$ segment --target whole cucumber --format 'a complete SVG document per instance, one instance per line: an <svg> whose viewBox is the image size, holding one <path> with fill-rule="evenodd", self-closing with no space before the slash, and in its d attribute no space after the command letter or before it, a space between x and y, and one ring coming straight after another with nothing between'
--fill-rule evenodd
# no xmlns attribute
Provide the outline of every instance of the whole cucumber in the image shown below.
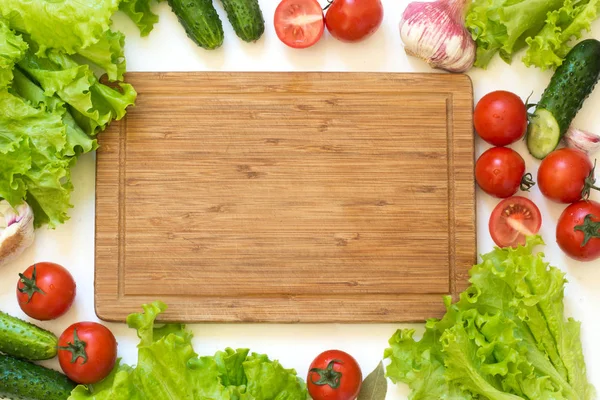
<svg viewBox="0 0 600 400"><path fill-rule="evenodd" d="M258 0L222 0L223 6L227 14L229 20L237 36L241 39L247 42L253 42L258 40L264 32L264 18L258 2Z"/></svg>
<svg viewBox="0 0 600 400"><path fill-rule="evenodd" d="M211 0L168 0L169 5L178 18L179 21L184 28L188 36L198 45L203 48L211 50L219 47L222 45L224 38L222 23Z"/></svg>
<svg viewBox="0 0 600 400"><path fill-rule="evenodd" d="M58 339L53 333L0 311L0 352L19 358L30 360L43 360L50 359L56 356L57 350Z"/></svg>
<svg viewBox="0 0 600 400"><path fill-rule="evenodd" d="M56 371L31 363L0 354L0 398L6 398L12 400L67 400L76 384L70 380L64 375Z"/></svg>

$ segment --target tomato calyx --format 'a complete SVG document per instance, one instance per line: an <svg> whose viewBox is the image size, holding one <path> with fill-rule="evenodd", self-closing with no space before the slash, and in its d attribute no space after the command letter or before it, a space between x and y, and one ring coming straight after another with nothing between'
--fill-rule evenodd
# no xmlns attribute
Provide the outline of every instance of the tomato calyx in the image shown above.
<svg viewBox="0 0 600 400"><path fill-rule="evenodd" d="M18 288L19 292L27 295L28 297L26 303L30 302L35 293L39 293L42 295L47 295L44 291L37 286L36 282L37 276L36 265L34 264L32 273L31 278L27 278L23 273L19 273L20 281L23 285L23 287Z"/></svg>
<svg viewBox="0 0 600 400"><path fill-rule="evenodd" d="M520 185L520 190L529 192L528 191L536 184L533 180L533 177L531 173L527 173L522 177Z"/></svg>
<svg viewBox="0 0 600 400"><path fill-rule="evenodd" d="M594 165L589 175L585 179L584 183L584 187L582 190L581 195L582 199L587 200L589 197L591 190L599 190L600 192L600 187L595 186L596 181L595 176L596 160L594 160Z"/></svg>
<svg viewBox="0 0 600 400"><path fill-rule="evenodd" d="M600 238L600 222L595 222L591 219L596 217L591 214L587 214L584 219L583 224L575 226L574 229L576 231L581 231L584 235L584 239L580 247L586 246L589 241L593 238Z"/></svg>
<svg viewBox="0 0 600 400"><path fill-rule="evenodd" d="M68 351L72 353L72 358L70 362L75 363L77 359L81 357L83 361L82 365L88 362L88 356L86 351L87 343L84 341L80 340L77 333L77 329L74 329L73 334L73 342L67 342L67 346L59 346L58 349Z"/></svg>
<svg viewBox="0 0 600 400"><path fill-rule="evenodd" d="M320 378L316 382L311 378L311 382L316 385L322 386L327 385L334 389L339 388L342 375L342 373L333 369L336 363L342 364L341 360L331 360L325 369L317 368L312 368L309 372L314 372L318 374Z"/></svg>

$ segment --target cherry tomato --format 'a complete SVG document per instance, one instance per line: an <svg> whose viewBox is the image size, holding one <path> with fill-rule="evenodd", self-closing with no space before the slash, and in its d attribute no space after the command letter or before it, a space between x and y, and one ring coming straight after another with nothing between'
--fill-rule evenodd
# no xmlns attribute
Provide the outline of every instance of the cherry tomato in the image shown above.
<svg viewBox="0 0 600 400"><path fill-rule="evenodd" d="M487 193L495 197L504 198L514 195L521 186L525 190L529 189L533 184L529 178L531 175L524 176L525 172L525 163L522 157L512 149L503 147L494 147L484 152L477 161L475 170L476 180L479 186Z"/></svg>
<svg viewBox="0 0 600 400"><path fill-rule="evenodd" d="M109 329L102 325L94 322L80 322L69 326L60 337L58 343L58 357L61 368L70 379L80 384L91 384L99 382L109 374L115 365L117 356L117 341Z"/></svg>
<svg viewBox="0 0 600 400"><path fill-rule="evenodd" d="M274 16L274 24L276 33L279 39L285 44L293 48L307 48L319 41L323 34L325 25L323 12L319 3L315 0L283 0L276 9Z"/></svg>
<svg viewBox="0 0 600 400"><path fill-rule="evenodd" d="M572 203L588 195L595 182L593 175L594 166L586 154L582 151L570 148L563 148L554 151L544 158L540 165L538 172L538 182L540 190L546 197L554 201L562 203Z"/></svg>
<svg viewBox="0 0 600 400"><path fill-rule="evenodd" d="M539 233L542 222L541 214L538 208L533 202L526 198L519 196L514 196L503 200L496 206L491 215L489 222L489 230L492 238L498 247L515 247L526 244L526 237Z"/></svg>
<svg viewBox="0 0 600 400"><path fill-rule="evenodd" d="M496 91L487 94L479 101L475 108L474 115L474 126L476 131L483 140L495 146L505 146L515 142L523 137L527 128L527 112L525 104L518 96L513 93L505 91Z"/></svg>
<svg viewBox="0 0 600 400"><path fill-rule="evenodd" d="M382 4L380 0L333 0L326 13L325 17L325 21L327 28L331 35L341 41L348 42L355 42L360 41L370 36L378 29L382 22L384 13Z"/></svg>
<svg viewBox="0 0 600 400"><path fill-rule="evenodd" d="M72 306L76 293L76 284L71 274L63 267L57 264L48 262L42 262L33 265L26 269L20 276L17 286L16 294L19 305L23 312L32 318L43 321L55 319L65 314Z"/></svg>
<svg viewBox="0 0 600 400"><path fill-rule="evenodd" d="M353 400L357 398L362 384L362 372L357 362L352 356L345 352L338 350L328 350L318 355L310 365L307 380L307 386L309 394L313 400Z"/></svg>
<svg viewBox="0 0 600 400"><path fill-rule="evenodd" d="M568 206L563 212L559 218L556 230L556 236L557 242L562 251L570 257L576 260L583 261L591 261L600 258L600 203L593 201L588 201L582 200Z"/></svg>

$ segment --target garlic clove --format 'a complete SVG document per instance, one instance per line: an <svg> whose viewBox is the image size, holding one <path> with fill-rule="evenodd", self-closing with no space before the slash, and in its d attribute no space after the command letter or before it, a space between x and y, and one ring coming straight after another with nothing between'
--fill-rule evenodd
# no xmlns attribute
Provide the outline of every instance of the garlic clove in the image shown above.
<svg viewBox="0 0 600 400"><path fill-rule="evenodd" d="M0 219L1 223L0 228L0 266L9 262L21 255L23 251L33 243L34 239L34 227L33 223L34 217L31 207L26 203L22 203L15 208L11 207L5 199L0 202L0 216L4 217Z"/></svg>
<svg viewBox="0 0 600 400"><path fill-rule="evenodd" d="M566 133L564 139L566 143L567 147L578 149L588 154L592 154L600 149L600 136L590 132L578 129L572 126L571 126Z"/></svg>
<svg viewBox="0 0 600 400"><path fill-rule="evenodd" d="M464 24L464 10L468 3L468 0L439 0L432 2L414 2L409 4L405 10L399 25L400 35L403 42L405 51L408 55L417 57L428 63L431 67L459 73L465 72L472 68L476 58L476 44Z"/></svg>

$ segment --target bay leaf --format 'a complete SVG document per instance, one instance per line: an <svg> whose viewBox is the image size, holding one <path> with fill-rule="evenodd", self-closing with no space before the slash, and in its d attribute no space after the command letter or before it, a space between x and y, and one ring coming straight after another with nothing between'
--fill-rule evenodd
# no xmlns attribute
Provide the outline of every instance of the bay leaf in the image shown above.
<svg viewBox="0 0 600 400"><path fill-rule="evenodd" d="M357 400L385 400L387 389L387 380L385 376L385 370L382 361L378 365L364 380Z"/></svg>

